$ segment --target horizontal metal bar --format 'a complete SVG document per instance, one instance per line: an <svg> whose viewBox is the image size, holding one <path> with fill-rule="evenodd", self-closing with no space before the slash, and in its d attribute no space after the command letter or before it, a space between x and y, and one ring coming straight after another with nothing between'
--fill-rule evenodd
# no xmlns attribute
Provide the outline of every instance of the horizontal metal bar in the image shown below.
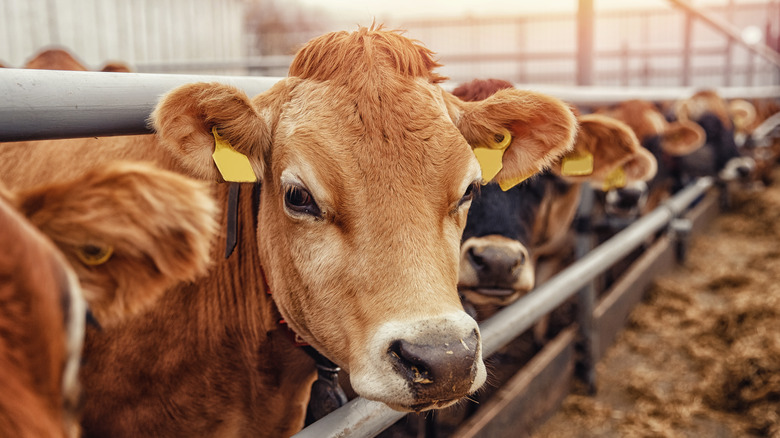
<svg viewBox="0 0 780 438"><path fill-rule="evenodd" d="M354 437L366 437L375 436L403 417L406 413L393 410L383 403L372 401L359 397L352 400L337 410L307 427L293 437L298 438L331 438Z"/></svg>
<svg viewBox="0 0 780 438"><path fill-rule="evenodd" d="M686 0L667 0L672 4L701 20L731 40L741 45L746 49L762 57L776 66L780 67L780 55L773 49L761 42L753 44L749 44L743 40L737 27L725 20L692 4Z"/></svg>
<svg viewBox="0 0 780 438"><path fill-rule="evenodd" d="M237 86L252 96L268 89L281 78L119 73L60 71L12 69L0 69L0 137L0 141L11 141L60 138L139 134L150 133L146 120L162 94L180 85L195 82L219 82Z"/></svg>
<svg viewBox="0 0 780 438"><path fill-rule="evenodd" d="M646 239L665 227L671 220L682 212L696 199L712 186L713 180L709 177L701 179L686 188L654 210L591 251L584 257L519 300L499 312L480 326L482 337L484 355L488 356L504 346L530 327L543 316L556 308L580 289L643 243Z"/></svg>
<svg viewBox="0 0 780 438"><path fill-rule="evenodd" d="M580 260L527 295L480 324L482 339L483 355L487 357L508 343L530 327L543 316L557 307L581 288L636 248L656 232L662 229L674 218L683 212L713 185L713 178L705 177L681 191L656 209L590 252ZM358 397L351 402L296 434L296 438L366 436L375 436L405 414Z"/></svg>
<svg viewBox="0 0 780 438"><path fill-rule="evenodd" d="M193 82L218 82L235 85L253 96L268 89L282 78L264 77L84 72L11 69L0 69L0 138L4 142L26 140L140 134L148 133L147 119L160 95L177 86ZM521 84L518 88L530 89L555 96L576 105L605 105L629 99L662 100L675 100L692 94L697 90L690 87L665 87L661 88L548 86ZM714 89L724 98L780 98L780 86L761 87L731 87ZM445 84L446 89L452 90L457 84Z"/></svg>

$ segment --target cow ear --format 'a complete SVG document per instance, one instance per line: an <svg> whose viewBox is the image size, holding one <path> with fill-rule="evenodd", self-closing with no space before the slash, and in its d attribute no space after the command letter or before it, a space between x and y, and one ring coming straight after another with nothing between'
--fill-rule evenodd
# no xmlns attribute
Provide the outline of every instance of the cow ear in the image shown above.
<svg viewBox="0 0 780 438"><path fill-rule="evenodd" d="M626 162L623 166L628 181L648 181L657 175L658 166L657 161L651 152L642 147L641 147L635 151L630 160Z"/></svg>
<svg viewBox="0 0 780 438"><path fill-rule="evenodd" d="M568 153L554 165L553 170L562 177L575 180L602 181L616 168L621 166L630 159L635 152L641 147L633 131L624 123L613 118L598 114L591 114L578 117L579 129L573 151Z"/></svg>
<svg viewBox="0 0 780 438"><path fill-rule="evenodd" d="M268 124L261 116L244 92L232 86L216 83L195 83L178 87L162 97L151 116L151 122L162 144L177 157L187 173L197 178L212 181L228 181L251 182L253 176L258 179L263 175L265 155L270 147L270 132ZM221 163L219 157L227 157Z"/></svg>
<svg viewBox="0 0 780 438"><path fill-rule="evenodd" d="M757 118L757 111L755 106L749 101L742 99L734 99L728 103L728 110L730 118L733 120L736 132L747 132L750 126L754 124Z"/></svg>
<svg viewBox="0 0 780 438"><path fill-rule="evenodd" d="M500 169L495 176L495 180L505 189L550 166L554 161L572 148L577 126L576 120L570 108L563 102L550 96L528 91L504 88L485 100L476 102L464 102L446 92L445 97L451 117L469 144L475 149L506 148L500 158Z"/></svg>
<svg viewBox="0 0 780 438"><path fill-rule="evenodd" d="M681 156L690 154L703 146L706 139L706 134L701 126L693 122L686 120L681 120L669 124L663 132L661 142L661 149L666 153L672 156Z"/></svg>
<svg viewBox="0 0 780 438"><path fill-rule="evenodd" d="M87 302L101 325L110 326L149 307L172 285L193 280L206 272L211 262L211 247L217 231L216 215L218 210L207 183L145 164L117 162L91 171L74 180L39 187L17 193L18 209L60 248L78 275Z"/></svg>

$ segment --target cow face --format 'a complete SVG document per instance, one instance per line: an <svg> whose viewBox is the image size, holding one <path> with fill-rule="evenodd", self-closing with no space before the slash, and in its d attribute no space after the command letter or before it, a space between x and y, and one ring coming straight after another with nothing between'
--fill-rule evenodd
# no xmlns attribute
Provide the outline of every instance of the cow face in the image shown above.
<svg viewBox="0 0 780 438"><path fill-rule="evenodd" d="M102 168L94 169L72 180L48 184L15 193L13 198L18 209L61 250L78 276L87 304L101 326L110 327L147 308L172 285L184 281L191 281L204 274L210 265L211 242L217 230L215 218L217 208L208 187L202 182L145 164L115 162Z"/></svg>
<svg viewBox="0 0 780 438"><path fill-rule="evenodd" d="M480 103L464 103L440 89L431 52L394 32L364 29L354 33L339 32L315 39L299 52L287 79L250 101L233 87L195 83L164 96L153 117L162 141L178 153L189 172L210 179L220 180L210 156L215 147L209 131L213 126L238 151L245 154L263 186L258 215L258 244L265 274L276 306L290 326L321 352L350 372L351 384L358 394L401 410L421 410L445 406L479 388L486 378L477 323L463 311L457 291L459 246L473 192L482 176L471 146L487 143L499 133L509 131L512 141L503 156L503 168L495 178L504 182L531 174L571 147L576 122L568 108L557 100L532 93L513 91Z"/></svg>

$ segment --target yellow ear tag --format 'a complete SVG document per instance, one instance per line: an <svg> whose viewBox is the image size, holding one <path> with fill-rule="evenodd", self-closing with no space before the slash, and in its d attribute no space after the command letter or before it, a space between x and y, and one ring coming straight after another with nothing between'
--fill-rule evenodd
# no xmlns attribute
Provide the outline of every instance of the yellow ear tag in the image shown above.
<svg viewBox="0 0 780 438"><path fill-rule="evenodd" d="M247 157L234 149L227 140L223 139L218 133L216 127L212 127L212 131L215 141L215 150L212 156L214 161L224 180L230 182L257 182L256 176Z"/></svg>
<svg viewBox="0 0 780 438"><path fill-rule="evenodd" d="M511 143L512 139L511 133L506 129L502 129L502 131L496 134L492 142L486 145L479 145L474 147L473 151L480 165L482 172L482 180L483 184L489 183L503 167L502 159L505 151Z"/></svg>
<svg viewBox="0 0 780 438"><path fill-rule="evenodd" d="M584 154L565 156L561 162L561 174L565 176L586 176L592 174L594 166L594 158L592 153L586 151Z"/></svg>
<svg viewBox="0 0 780 438"><path fill-rule="evenodd" d="M113 246L109 245L104 247L100 246L87 245L78 249L76 253L77 257L85 264L91 266L95 266L103 264L107 262L113 254Z"/></svg>
<svg viewBox="0 0 780 438"><path fill-rule="evenodd" d="M602 190L606 192L607 191L614 188L620 188L625 187L627 182L626 177L624 170L622 166L618 166L609 173L604 180Z"/></svg>
<svg viewBox="0 0 780 438"><path fill-rule="evenodd" d="M525 175L522 175L518 177L507 180L499 183L500 188L504 191L506 191L510 189L516 185L529 178L537 173L535 170Z"/></svg>

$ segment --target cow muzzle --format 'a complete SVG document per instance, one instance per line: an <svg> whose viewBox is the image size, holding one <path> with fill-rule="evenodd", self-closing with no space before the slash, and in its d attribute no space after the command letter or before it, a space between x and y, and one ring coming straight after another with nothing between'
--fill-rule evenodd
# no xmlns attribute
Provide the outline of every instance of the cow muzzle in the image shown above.
<svg viewBox="0 0 780 438"><path fill-rule="evenodd" d="M371 343L368 354L379 360L365 361L359 366L353 368L350 378L355 391L364 397L386 403L394 409L404 411L421 411L448 406L478 389L485 382L486 374L481 352L481 338L475 321L463 311L442 317L425 320L387 323L380 328Z"/></svg>
<svg viewBox="0 0 780 438"><path fill-rule="evenodd" d="M507 305L516 300L533 288L535 282L534 265L531 261L526 247L518 241L497 235L471 238L462 244L459 281L459 289L464 297L473 304L486 304Z"/></svg>

